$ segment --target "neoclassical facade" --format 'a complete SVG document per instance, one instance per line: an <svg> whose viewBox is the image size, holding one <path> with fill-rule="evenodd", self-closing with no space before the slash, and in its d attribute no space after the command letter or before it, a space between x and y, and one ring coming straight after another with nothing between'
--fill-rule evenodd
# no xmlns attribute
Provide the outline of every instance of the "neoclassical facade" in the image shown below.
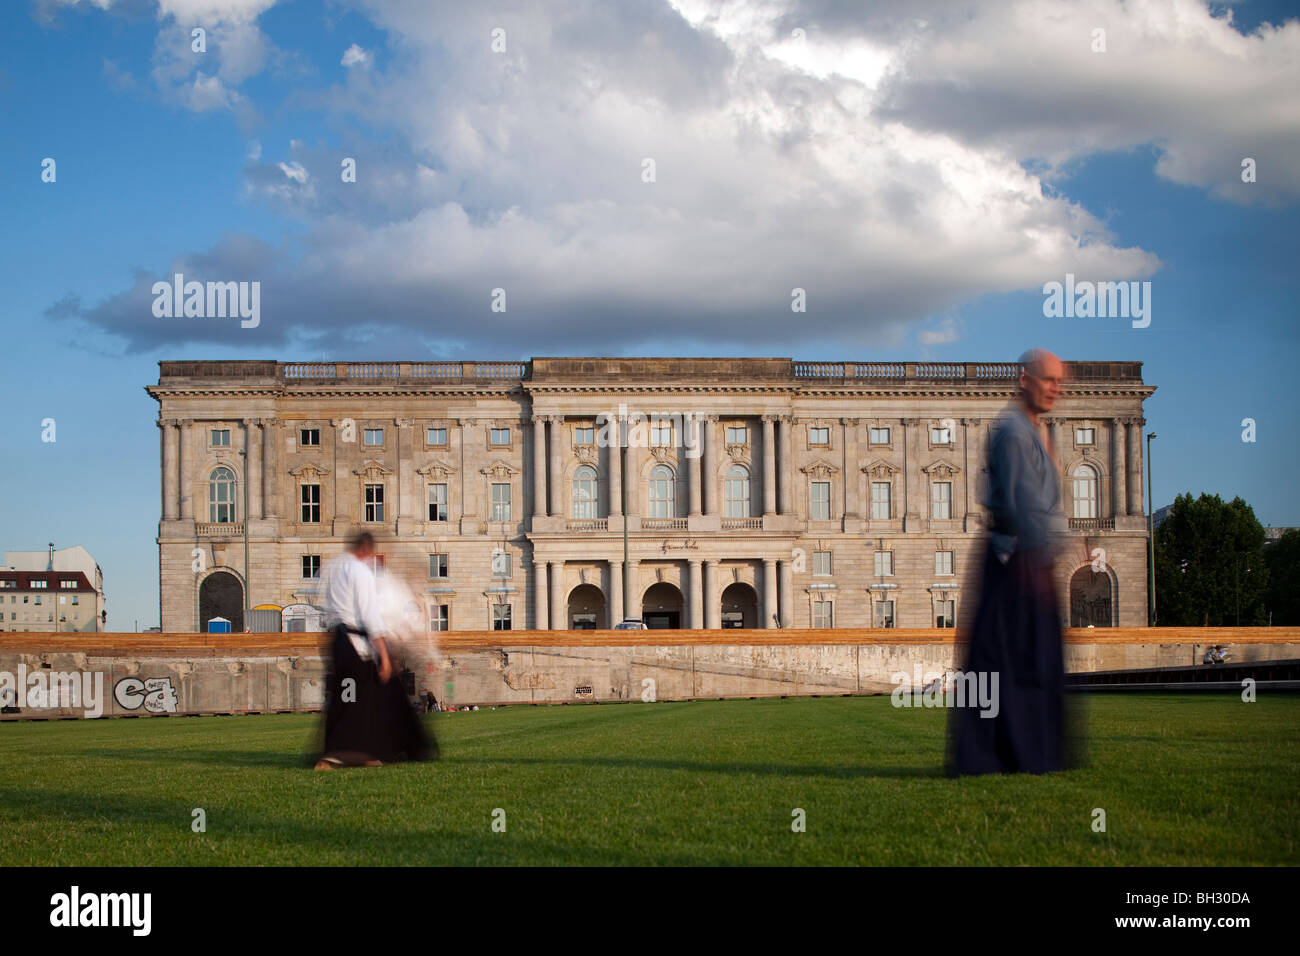
<svg viewBox="0 0 1300 956"><path fill-rule="evenodd" d="M200 630L216 615L243 629L243 603L274 610L316 602L320 568L358 527L376 534L386 564L421 596L430 629L606 628L628 615L656 627L926 627L964 625L974 606L984 539L983 464L989 428L1017 391L1015 363L800 362L785 358L595 358L499 362L363 363L161 362L159 383L146 389L159 402L161 439L160 603L163 632ZM1065 622L1079 627L1146 624L1146 539L1142 481L1142 402L1153 393L1136 362L1069 362L1070 381L1049 422L1063 466L1062 499L1071 531L1057 571Z"/></svg>

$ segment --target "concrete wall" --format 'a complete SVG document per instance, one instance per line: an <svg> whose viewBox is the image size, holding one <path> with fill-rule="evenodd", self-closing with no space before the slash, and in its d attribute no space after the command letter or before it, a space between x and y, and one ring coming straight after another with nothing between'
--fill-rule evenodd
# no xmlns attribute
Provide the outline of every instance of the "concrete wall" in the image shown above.
<svg viewBox="0 0 1300 956"><path fill-rule="evenodd" d="M893 674L920 669L924 677L957 666L961 647L947 631L895 632L892 642L876 641L874 631L816 631L818 643L803 643L790 630L772 638L755 631L654 631L656 644L632 644L649 636L646 632L486 632L445 637L440 648L427 641L403 648L398 659L413 672L417 694L429 690L440 700L458 705L873 693L888 693L895 685ZM0 640L0 687L38 686L52 674L87 674L102 687L103 715L200 714L316 710L322 705L327 661L318 635L233 635L229 636L105 635L78 648L75 636L5 635ZM1067 671L1084 671L1196 664L1209 643L1228 643L1237 661L1300 658L1300 628L1134 629L1097 638L1097 631L1069 630L1065 644ZM73 706L23 708L2 718L85 716L83 702L73 698ZM722 643L749 638L755 643Z"/></svg>

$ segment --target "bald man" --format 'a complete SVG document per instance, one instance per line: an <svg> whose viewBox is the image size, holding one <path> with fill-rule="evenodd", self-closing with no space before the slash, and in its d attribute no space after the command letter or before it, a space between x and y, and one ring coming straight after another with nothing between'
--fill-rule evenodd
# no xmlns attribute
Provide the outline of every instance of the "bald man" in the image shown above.
<svg viewBox="0 0 1300 956"><path fill-rule="evenodd" d="M1060 482L1056 451L1042 417L1056 405L1065 377L1064 363L1050 352L1036 348L1021 356L1020 394L992 427L987 458L988 484L985 503L991 514L990 534L983 564L983 578L978 607L970 629L963 671L996 690L997 707L960 706L953 711L953 735L948 768L951 775L1018 772L1041 773L1065 769L1065 692L1061 621L1053 574L1055 552L1066 523L1060 509Z"/></svg>

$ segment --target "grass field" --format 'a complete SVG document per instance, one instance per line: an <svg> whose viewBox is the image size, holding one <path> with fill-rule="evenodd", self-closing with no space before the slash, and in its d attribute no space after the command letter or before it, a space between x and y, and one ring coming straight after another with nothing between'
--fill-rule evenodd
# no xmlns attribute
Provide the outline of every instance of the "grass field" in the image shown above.
<svg viewBox="0 0 1300 956"><path fill-rule="evenodd" d="M310 714L11 723L0 725L0 861L3 865L736 864L1210 865L1294 864L1300 823L1300 697L1282 695L1245 705L1234 694L1124 695L1089 697L1090 766L1054 775L947 779L942 775L944 711L892 708L888 697L764 700L515 708L430 716L445 755L440 762L313 774L303 764L318 719ZM207 832L191 831L193 808L206 811ZM793 808L806 810L806 833L792 832ZM1092 831L1093 808L1106 810L1106 833ZM505 810L505 833L491 829L496 808Z"/></svg>

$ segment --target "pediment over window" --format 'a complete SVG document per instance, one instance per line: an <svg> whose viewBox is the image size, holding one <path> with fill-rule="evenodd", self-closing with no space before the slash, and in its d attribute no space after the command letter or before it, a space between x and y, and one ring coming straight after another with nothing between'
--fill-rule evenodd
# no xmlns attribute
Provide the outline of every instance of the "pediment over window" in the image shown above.
<svg viewBox="0 0 1300 956"><path fill-rule="evenodd" d="M330 469L310 462L288 470L289 474L295 478L304 479L318 479L330 474Z"/></svg>
<svg viewBox="0 0 1300 956"><path fill-rule="evenodd" d="M502 459L499 459L480 469L480 473L491 478L502 479L509 478L519 474L520 471Z"/></svg>
<svg viewBox="0 0 1300 956"><path fill-rule="evenodd" d="M933 479L944 480L950 479L955 475L960 473L962 469L958 466L951 463L943 459L939 459L929 465L923 467L921 470L927 474Z"/></svg>
<svg viewBox="0 0 1300 956"><path fill-rule="evenodd" d="M455 473L455 468L441 461L436 460L416 468L416 473L421 475L428 479L446 479L451 475Z"/></svg>
<svg viewBox="0 0 1300 956"><path fill-rule="evenodd" d="M839 469L834 465L824 459L820 458L800 468L801 471L807 474L812 478L823 479L828 478L837 473Z"/></svg>
<svg viewBox="0 0 1300 956"><path fill-rule="evenodd" d="M374 479L379 479L393 474L392 470L385 467L378 460L367 460L361 468L354 469L353 473L362 477Z"/></svg>
<svg viewBox="0 0 1300 956"><path fill-rule="evenodd" d="M889 480L901 470L898 467L882 459L877 459L867 464L862 466L860 470L874 479L881 480Z"/></svg>

